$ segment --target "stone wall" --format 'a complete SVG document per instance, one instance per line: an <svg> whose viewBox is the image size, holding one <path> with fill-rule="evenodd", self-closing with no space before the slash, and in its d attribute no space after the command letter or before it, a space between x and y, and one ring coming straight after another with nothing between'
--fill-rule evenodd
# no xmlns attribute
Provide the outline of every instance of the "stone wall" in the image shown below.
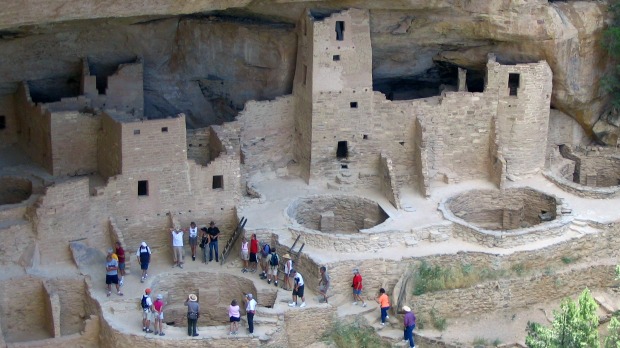
<svg viewBox="0 0 620 348"><path fill-rule="evenodd" d="M111 116L104 112L102 113L101 128L98 137L97 157L99 174L106 178L112 177L121 173L122 169L122 128L120 123L115 121Z"/></svg>
<svg viewBox="0 0 620 348"><path fill-rule="evenodd" d="M113 109L140 117L144 115L144 99L143 76L143 63L140 61L136 63L126 64L121 64L113 75L107 77L107 88L105 92L106 98L105 107L108 109Z"/></svg>
<svg viewBox="0 0 620 348"><path fill-rule="evenodd" d="M53 175L58 176L69 175L73 176L94 173L98 171L98 161L97 157L98 149L98 133L101 127L101 116L75 111L60 111L51 114L51 136Z"/></svg>
<svg viewBox="0 0 620 348"><path fill-rule="evenodd" d="M293 348L303 348L316 341L321 339L324 334L332 328L333 322L336 315L336 308L332 306L327 307L315 308L306 308L302 310L285 311L284 319L286 324L286 334L288 338L288 347Z"/></svg>
<svg viewBox="0 0 620 348"><path fill-rule="evenodd" d="M211 132L210 128L201 128L197 129L186 129L187 135L187 156L188 160L192 160L198 164L203 166L210 162L212 158L209 140L211 136Z"/></svg>
<svg viewBox="0 0 620 348"><path fill-rule="evenodd" d="M13 95L5 95L0 97L0 122L4 122L4 128L0 130L0 148L13 144L17 142L18 136L17 121L16 117L15 104L15 99Z"/></svg>
<svg viewBox="0 0 620 348"><path fill-rule="evenodd" d="M0 309L2 320L1 325L6 343L32 340L37 338L40 339L52 337L53 331L50 331L51 327L52 316L49 310L50 306L45 304L49 301L44 290L42 280L31 276L24 276L24 277L5 279L0 283Z"/></svg>
<svg viewBox="0 0 620 348"><path fill-rule="evenodd" d="M292 96L278 97L274 101L258 102L252 101L247 103L244 110L237 116L241 129L244 178L249 178L258 173L275 173L279 169L286 168L293 159L294 129L295 100Z"/></svg>
<svg viewBox="0 0 620 348"><path fill-rule="evenodd" d="M580 156L580 184L592 187L611 187L620 185L620 156L613 157L609 156L585 155L587 156Z"/></svg>

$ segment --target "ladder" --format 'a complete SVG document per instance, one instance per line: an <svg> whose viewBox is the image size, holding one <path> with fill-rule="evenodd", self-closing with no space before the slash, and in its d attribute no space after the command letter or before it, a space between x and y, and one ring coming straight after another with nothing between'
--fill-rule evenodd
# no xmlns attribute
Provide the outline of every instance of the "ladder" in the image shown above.
<svg viewBox="0 0 620 348"><path fill-rule="evenodd" d="M229 239L221 254L220 261L222 267L225 262L227 257L230 253L239 237L244 230L247 220L245 217L242 217L238 223L232 235Z"/></svg>
<svg viewBox="0 0 620 348"><path fill-rule="evenodd" d="M298 235L295 241L291 247L289 248L288 253L293 261L294 268L296 268L297 262L298 264L299 257L305 245L303 242L299 250L295 252L294 249L301 236L302 235ZM280 263L278 274L278 279L283 280L284 273L284 263Z"/></svg>

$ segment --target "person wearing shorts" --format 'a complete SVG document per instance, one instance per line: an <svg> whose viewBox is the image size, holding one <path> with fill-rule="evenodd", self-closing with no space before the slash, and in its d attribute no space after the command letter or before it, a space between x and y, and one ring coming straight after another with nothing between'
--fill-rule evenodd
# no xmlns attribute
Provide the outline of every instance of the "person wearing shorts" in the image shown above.
<svg viewBox="0 0 620 348"><path fill-rule="evenodd" d="M238 331L239 327L240 317L240 307L237 302L236 300L232 300L231 304L228 311L230 320L230 335L236 335Z"/></svg>
<svg viewBox="0 0 620 348"><path fill-rule="evenodd" d="M245 235L242 239L241 245L240 256L243 262L243 267L242 272L246 273L247 272L249 267L248 263L249 259L249 243L246 238Z"/></svg>
<svg viewBox="0 0 620 348"><path fill-rule="evenodd" d="M109 297L111 294L111 284L115 284L118 296L124 296L120 289L118 278L118 261L114 259L109 252L106 258L106 278L107 296Z"/></svg>
<svg viewBox="0 0 620 348"><path fill-rule="evenodd" d="M320 272L321 278L319 282L319 292L323 297L323 301L328 304L328 294L327 294L329 290L331 279L330 281L330 277L326 271L326 267L325 266L321 266L320 268Z"/></svg>
<svg viewBox="0 0 620 348"><path fill-rule="evenodd" d="M151 319L152 313L152 308L153 304L150 296L151 292L151 288L146 288L141 300L142 310L142 314L143 332L150 333L154 332L150 328Z"/></svg>
<svg viewBox="0 0 620 348"><path fill-rule="evenodd" d="M191 248L192 261L195 261L196 257L196 247L198 243L197 241L198 239L198 229L195 223L196 222L192 222L191 221L189 231L188 229L189 240L190 250Z"/></svg>
<svg viewBox="0 0 620 348"><path fill-rule="evenodd" d="M300 297L302 301L301 305L299 307L306 307L304 293L304 281L302 275L293 269L290 275L293 279L295 284L294 284L292 296L293 301L288 305L291 307L297 307L297 298Z"/></svg>
<svg viewBox="0 0 620 348"><path fill-rule="evenodd" d="M284 264L284 280L283 289L288 291L292 290L292 288L290 282L290 273L293 268L293 261L288 253L287 253L282 257L286 260Z"/></svg>
<svg viewBox="0 0 620 348"><path fill-rule="evenodd" d="M126 259L125 258L125 253L124 249L123 249L120 241L115 242L115 252L118 258L119 266L118 265L119 277L120 277L119 281L119 285L122 286L123 284L125 272Z"/></svg>
<svg viewBox="0 0 620 348"><path fill-rule="evenodd" d="M257 239L256 234L252 234L250 242L250 249L249 261L251 265L251 271L252 273L256 272L257 268L258 262L257 256L259 247L259 243Z"/></svg>
<svg viewBox="0 0 620 348"><path fill-rule="evenodd" d="M363 288L362 281L362 277L360 274L358 269L357 268L353 270L354 277L352 282L353 294L353 296L354 300L353 305L357 305L359 301L360 302L362 303L362 307L366 307L367 305L363 299L361 298L362 288Z"/></svg>
<svg viewBox="0 0 620 348"><path fill-rule="evenodd" d="M145 281L148 276L148 270L150 261L151 251L146 242L142 242L136 253L137 258L141 268L142 273L141 280L142 284Z"/></svg>
<svg viewBox="0 0 620 348"><path fill-rule="evenodd" d="M173 267L183 268L183 260L184 256L183 245L183 237L184 233L182 229L178 228L171 228L170 230L172 238L173 254L173 260L174 262Z"/></svg>
<svg viewBox="0 0 620 348"><path fill-rule="evenodd" d="M163 309L164 305L163 298L163 294L158 294L156 300L153 304L154 316L155 316L154 321L154 328L155 330L154 335L164 336L163 327L163 322L164 318Z"/></svg>

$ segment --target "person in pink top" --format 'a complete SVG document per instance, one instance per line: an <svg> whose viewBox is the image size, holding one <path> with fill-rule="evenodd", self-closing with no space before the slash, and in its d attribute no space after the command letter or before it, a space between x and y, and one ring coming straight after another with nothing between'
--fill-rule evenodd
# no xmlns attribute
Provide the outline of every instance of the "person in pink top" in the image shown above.
<svg viewBox="0 0 620 348"><path fill-rule="evenodd" d="M163 295L158 293L156 301L153 304L154 313L155 317L154 334L156 335L163 336L165 335L163 331L163 318L164 320L163 310L164 304L163 299Z"/></svg>
<svg viewBox="0 0 620 348"><path fill-rule="evenodd" d="M240 308L236 300L232 300L231 304L229 307L228 312L230 319L230 335L236 335L238 331L239 327L240 317Z"/></svg>

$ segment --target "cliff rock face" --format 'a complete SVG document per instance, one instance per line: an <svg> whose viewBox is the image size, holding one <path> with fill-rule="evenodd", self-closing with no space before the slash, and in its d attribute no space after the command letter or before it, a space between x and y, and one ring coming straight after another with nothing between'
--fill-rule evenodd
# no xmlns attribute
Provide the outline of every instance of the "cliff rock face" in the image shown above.
<svg viewBox="0 0 620 348"><path fill-rule="evenodd" d="M231 120L246 100L271 98L290 92L293 77L296 48L295 24L306 8L332 8L357 7L370 9L373 52L373 79L396 79L424 74L439 63L467 68L473 74L484 69L488 52L495 53L499 62L508 64L547 60L554 74L552 105L575 118L587 130L591 129L605 109L607 100L598 83L609 62L599 42L605 25L606 3L598 1L489 0L419 0L380 2L369 0L348 1L242 0L162 1L134 2L123 0L66 2L61 6L55 3L22 0L7 4L0 15L0 50L4 53L0 60L0 94L12 93L18 81L31 79L35 94L56 99L58 93L72 94L75 89L74 78L79 72L79 58L87 55L102 74L116 64L143 57L145 62L146 114L155 118L175 112L187 112L190 125L199 126Z"/></svg>

